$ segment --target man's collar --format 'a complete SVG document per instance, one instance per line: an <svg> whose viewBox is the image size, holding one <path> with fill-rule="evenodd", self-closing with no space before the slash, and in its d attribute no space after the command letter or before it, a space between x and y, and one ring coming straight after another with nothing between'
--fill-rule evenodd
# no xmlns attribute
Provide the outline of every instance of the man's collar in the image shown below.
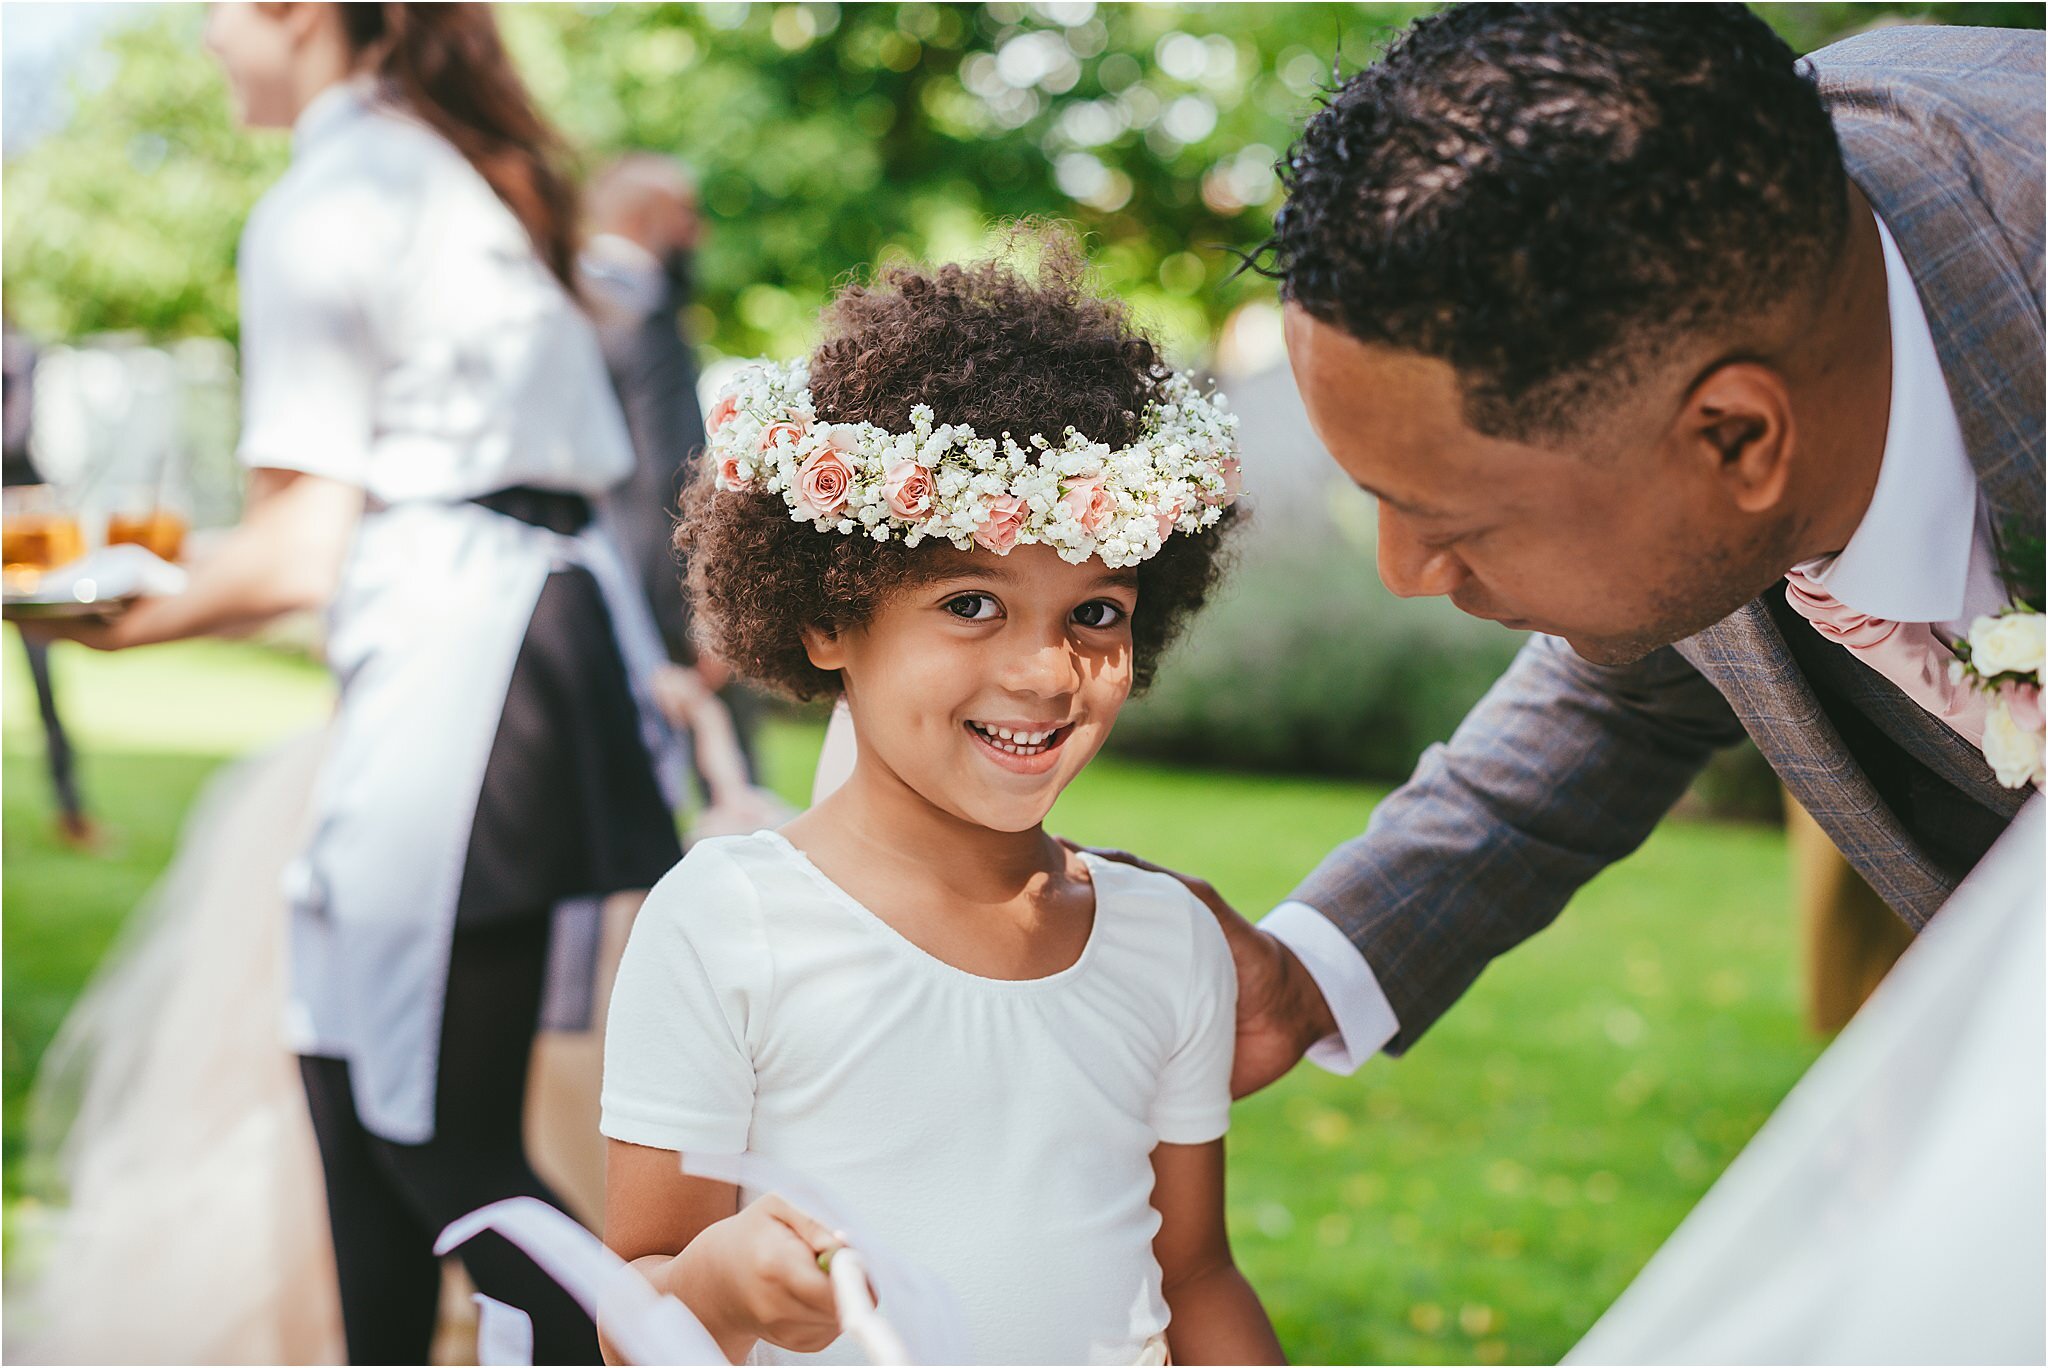
<svg viewBox="0 0 2048 1368"><path fill-rule="evenodd" d="M599 233L586 240L578 262L581 278L609 322L645 318L663 308L669 297L670 283L659 259L638 242L617 234Z"/></svg>
<svg viewBox="0 0 2048 1368"><path fill-rule="evenodd" d="M1977 516L1977 482L1919 296L1899 249L1884 221L1874 214L1884 254L1891 339L1891 394L1885 444L1877 483L1864 517L1842 551L1799 566L1841 602L1867 615L1902 622L1935 623L1956 619L1963 610Z"/></svg>
<svg viewBox="0 0 2048 1368"><path fill-rule="evenodd" d="M623 235L607 232L591 234L583 249L585 259L594 265L610 269L632 271L653 275L661 274L663 268L660 259L640 243Z"/></svg>

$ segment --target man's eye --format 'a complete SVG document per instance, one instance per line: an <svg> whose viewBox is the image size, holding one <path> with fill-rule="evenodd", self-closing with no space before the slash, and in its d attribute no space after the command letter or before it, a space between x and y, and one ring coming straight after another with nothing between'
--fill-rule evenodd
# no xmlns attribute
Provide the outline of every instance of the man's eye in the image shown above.
<svg viewBox="0 0 2048 1368"><path fill-rule="evenodd" d="M997 614L997 603L991 595L977 593L961 594L949 600L943 605L950 613L964 620L977 621L992 620Z"/></svg>
<svg viewBox="0 0 2048 1368"><path fill-rule="evenodd" d="M1449 550L1472 542L1480 535L1483 529L1477 528L1466 528L1458 530L1435 533L1417 538L1418 542L1427 549L1439 551Z"/></svg>
<svg viewBox="0 0 2048 1368"><path fill-rule="evenodd" d="M1081 626L1098 629L1110 628L1118 624L1126 616L1124 610L1117 604L1104 600L1094 600L1079 606L1074 612L1073 617Z"/></svg>

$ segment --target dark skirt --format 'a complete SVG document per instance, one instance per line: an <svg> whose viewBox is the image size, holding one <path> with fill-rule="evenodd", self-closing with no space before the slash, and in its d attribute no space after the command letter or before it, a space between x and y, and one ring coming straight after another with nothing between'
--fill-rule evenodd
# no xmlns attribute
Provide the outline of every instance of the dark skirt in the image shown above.
<svg viewBox="0 0 2048 1368"><path fill-rule="evenodd" d="M514 666L477 802L455 919L458 929L547 916L565 899L650 887L682 857L674 818L661 792L602 593L589 571L571 566L548 575ZM573 496L510 490L482 501L498 511L569 534L589 518L587 505Z"/></svg>

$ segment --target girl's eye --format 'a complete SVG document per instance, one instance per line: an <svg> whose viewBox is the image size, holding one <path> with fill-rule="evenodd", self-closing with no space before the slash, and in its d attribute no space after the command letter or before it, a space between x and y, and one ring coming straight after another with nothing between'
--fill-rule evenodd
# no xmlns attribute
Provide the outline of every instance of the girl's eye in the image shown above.
<svg viewBox="0 0 2048 1368"><path fill-rule="evenodd" d="M1106 600L1095 600L1083 604L1074 610L1074 618L1082 626L1097 629L1114 627L1127 616L1120 605Z"/></svg>
<svg viewBox="0 0 2048 1368"><path fill-rule="evenodd" d="M956 596L945 603L946 610L962 620L977 621L992 620L997 614L997 603L991 595L978 593L969 593Z"/></svg>

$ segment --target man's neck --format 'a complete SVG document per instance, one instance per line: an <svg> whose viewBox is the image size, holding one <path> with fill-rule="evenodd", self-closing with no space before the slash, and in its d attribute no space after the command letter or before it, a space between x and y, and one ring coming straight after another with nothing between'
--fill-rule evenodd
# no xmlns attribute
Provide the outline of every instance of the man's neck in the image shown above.
<svg viewBox="0 0 2048 1368"><path fill-rule="evenodd" d="M1821 459L1807 464L1800 498L1808 511L1797 558L1803 560L1839 551L1855 532L1869 508L1884 457L1892 397L1892 345L1887 276L1882 245L1873 210L1859 190L1851 184L1844 250L1828 294L1804 342L1794 344L1803 355L1811 398L1797 413L1803 445Z"/></svg>

